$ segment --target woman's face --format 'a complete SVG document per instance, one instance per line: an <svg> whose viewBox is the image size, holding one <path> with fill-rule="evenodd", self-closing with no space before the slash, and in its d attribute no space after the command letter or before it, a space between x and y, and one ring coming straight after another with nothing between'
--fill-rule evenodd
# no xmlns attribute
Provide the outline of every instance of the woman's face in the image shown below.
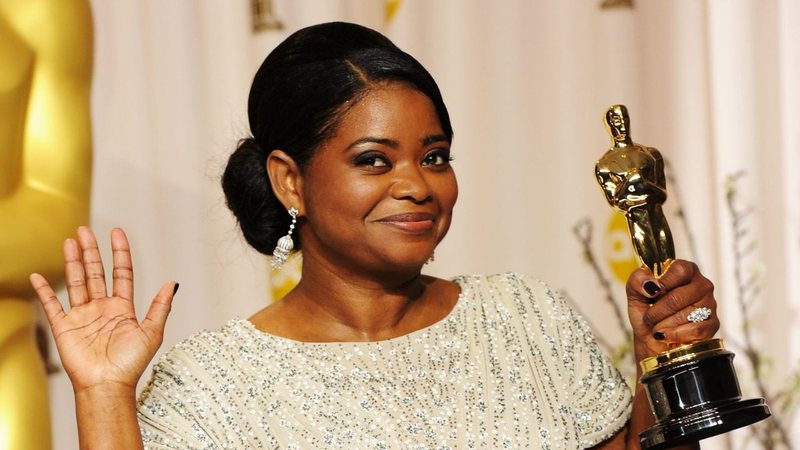
<svg viewBox="0 0 800 450"><path fill-rule="evenodd" d="M324 143L311 160L303 173L299 187L304 206L305 220L300 228L305 258L320 257L340 267L367 268L381 272L402 269L419 269L431 255L448 230L458 191L455 175L450 165L450 143L443 131L433 104L426 95L405 84L388 82L375 86L342 117L335 135Z"/></svg>

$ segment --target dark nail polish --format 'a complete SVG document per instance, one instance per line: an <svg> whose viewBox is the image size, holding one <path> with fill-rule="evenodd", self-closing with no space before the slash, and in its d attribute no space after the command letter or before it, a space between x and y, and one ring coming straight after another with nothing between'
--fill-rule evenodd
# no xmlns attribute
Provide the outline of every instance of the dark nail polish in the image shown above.
<svg viewBox="0 0 800 450"><path fill-rule="evenodd" d="M173 294L173 297L177 292L178 290L180 285L178 284L180 283L175 283Z"/></svg>
<svg viewBox="0 0 800 450"><path fill-rule="evenodd" d="M653 335L654 339L659 340L664 340L665 338L665 334L662 332L654 332Z"/></svg>
<svg viewBox="0 0 800 450"><path fill-rule="evenodd" d="M649 294L647 295L653 296L657 294L661 289L658 284L653 281L649 280L643 284L644 290Z"/></svg>

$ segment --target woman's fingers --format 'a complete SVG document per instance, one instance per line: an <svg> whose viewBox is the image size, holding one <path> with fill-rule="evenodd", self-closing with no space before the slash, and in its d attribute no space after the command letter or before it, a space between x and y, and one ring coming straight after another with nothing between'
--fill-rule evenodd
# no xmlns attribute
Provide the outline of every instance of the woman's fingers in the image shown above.
<svg viewBox="0 0 800 450"><path fill-rule="evenodd" d="M132 302L134 297L134 285L132 261L129 243L123 230L118 228L114 228L111 233L111 243L113 255L113 270L112 274L113 282L113 295L127 300Z"/></svg>
<svg viewBox="0 0 800 450"><path fill-rule="evenodd" d="M163 335L164 330L167 318L170 312L173 299L178 290L179 284L175 282L171 282L163 285L152 301L146 315L141 324L142 328L146 330L152 335L158 336L160 344L160 339Z"/></svg>
<svg viewBox="0 0 800 450"><path fill-rule="evenodd" d="M710 307L715 313L716 303L713 296L713 284L705 278L701 278L688 285L681 286L665 292L643 315L642 320L647 326L652 327L662 322L668 321L675 326L688 322L688 314L694 309L701 306Z"/></svg>
<svg viewBox="0 0 800 450"><path fill-rule="evenodd" d="M77 242L73 239L67 239L64 243L65 274L66 284L70 306L73 308L86 304L89 298L87 290L85 272L80 249Z"/></svg>
<svg viewBox="0 0 800 450"><path fill-rule="evenodd" d="M626 292L629 299L633 298L646 303L655 303L665 292L690 283L696 276L700 275L696 265L692 262L681 260L675 260L669 266L668 270L658 280L647 268L640 268L633 272L629 278L626 287Z"/></svg>
<svg viewBox="0 0 800 450"><path fill-rule="evenodd" d="M32 285L39 298L49 322L51 326L65 315L63 308L54 291L45 278L41 275L37 273L32 273L29 278Z"/></svg>
<svg viewBox="0 0 800 450"><path fill-rule="evenodd" d="M664 292L664 287L653 275L649 269L641 268L634 271L630 276L626 285L626 295L628 299L628 312L633 331L636 336L646 336L652 333L651 328L645 323L643 319L650 309L651 305L659 299L660 293Z"/></svg>
<svg viewBox="0 0 800 450"><path fill-rule="evenodd" d="M689 343L712 338L718 329L720 324L716 315L712 315L709 319L696 323L688 322L675 326L665 326L657 325L654 329L663 331L657 331L653 334L663 338L663 342L684 343Z"/></svg>
<svg viewBox="0 0 800 450"><path fill-rule="evenodd" d="M631 276L626 287L629 313L634 332L639 337L648 341L652 339L666 343L684 343L711 338L719 327L719 321L716 315L716 303L713 293L714 288L712 283L700 273L695 264L687 261L677 260L672 263L667 271L661 278L657 279L646 269L637 270ZM707 319L696 323L689 320L689 314L701 307L709 309L710 314Z"/></svg>
<svg viewBox="0 0 800 450"><path fill-rule="evenodd" d="M100 253L96 239L92 231L88 227L80 226L77 231L82 257L89 301L107 297L107 292L104 269Z"/></svg>

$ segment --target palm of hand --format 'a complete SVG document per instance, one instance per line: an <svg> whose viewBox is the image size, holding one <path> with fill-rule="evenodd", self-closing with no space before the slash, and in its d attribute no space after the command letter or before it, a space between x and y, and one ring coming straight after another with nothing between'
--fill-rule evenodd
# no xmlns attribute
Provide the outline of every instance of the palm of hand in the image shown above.
<svg viewBox="0 0 800 450"><path fill-rule="evenodd" d="M74 240L67 240L64 246L66 279L71 309L66 313L51 287L41 275L32 274L31 281L42 303L50 324L63 365L72 382L75 391L102 385L123 385L134 389L139 378L161 344L165 322L177 284L171 283L164 285L153 300L145 318L141 323L137 320L133 303L133 274L127 238L121 230L112 230L112 248L114 253L113 294L108 297L102 263L94 236L88 228L78 229L79 246Z"/></svg>
<svg viewBox="0 0 800 450"><path fill-rule="evenodd" d="M52 326L53 331L64 368L72 380L91 385L109 381L135 386L150 359L145 356L154 354L160 343L160 338L148 332L139 325L133 310L123 298L107 297L74 308Z"/></svg>

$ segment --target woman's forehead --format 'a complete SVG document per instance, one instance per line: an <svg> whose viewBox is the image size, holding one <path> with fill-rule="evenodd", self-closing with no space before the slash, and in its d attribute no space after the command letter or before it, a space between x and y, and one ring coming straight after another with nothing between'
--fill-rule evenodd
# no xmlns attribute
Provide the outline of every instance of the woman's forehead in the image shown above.
<svg viewBox="0 0 800 450"><path fill-rule="evenodd" d="M437 113L432 101L422 92L404 83L383 83L370 89L363 95L344 113L339 122L336 135L351 134L368 134L383 132L412 132L429 133L434 132L441 133L442 127Z"/></svg>

